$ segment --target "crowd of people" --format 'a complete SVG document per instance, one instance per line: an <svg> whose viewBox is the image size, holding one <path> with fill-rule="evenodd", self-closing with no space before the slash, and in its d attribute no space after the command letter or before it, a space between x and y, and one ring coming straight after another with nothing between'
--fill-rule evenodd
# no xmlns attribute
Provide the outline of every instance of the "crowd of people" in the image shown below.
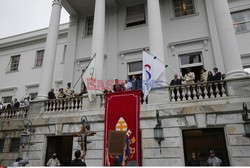
<svg viewBox="0 0 250 168"><path fill-rule="evenodd" d="M174 79L171 81L170 86L179 86L185 84L189 84L202 83L215 81L219 81L223 79L225 79L225 74L220 74L222 73L218 71L218 68L213 68L214 74L210 71L207 72L207 70L203 68L201 69L200 76L199 80L196 80L196 77L194 72L192 72L190 68L187 68L186 71L187 73L183 76L185 77L181 76L179 78L178 74L176 74L174 75ZM185 94L181 88L178 89L174 88L174 99L176 100L178 99L177 94L179 92L181 101L184 98L188 99L188 96L186 92ZM211 89L209 85L207 88L209 98L212 94L212 93L209 92L212 90L214 96L218 96L216 92L215 93L216 88L214 84L213 83ZM192 100L194 97L194 91L197 91L197 87L196 86L194 90L191 86L190 88L191 96ZM201 90L201 96L204 97L205 95L204 91L205 89L202 85ZM219 95L222 95L221 88L222 88L220 83L218 83ZM199 96L196 97L199 99Z"/></svg>
<svg viewBox="0 0 250 168"><path fill-rule="evenodd" d="M200 80L197 81L197 82L201 82L218 81L224 79L225 79L225 74L220 74L222 73L218 71L218 68L213 68L214 74L210 71L207 72L207 70L203 68L202 67L200 74ZM188 68L186 69L187 73L183 76L178 77L178 74L175 74L173 79L170 84L171 86L175 85L188 84L194 84L196 81L196 78L195 73L190 70L192 69Z"/></svg>
<svg viewBox="0 0 250 168"><path fill-rule="evenodd" d="M207 160L206 166L224 166L221 164L223 164L221 159L220 158L216 156L216 154L214 150L210 150L209 152L209 156ZM200 166L200 162L195 153L192 153L191 158L187 163L187 166Z"/></svg>
<svg viewBox="0 0 250 168"><path fill-rule="evenodd" d="M113 86L113 90L104 90L104 94L112 92L120 92L128 90L142 90L142 83L141 76L139 80L137 80L136 76L133 75L130 80L129 76L126 80L122 81L115 79L115 82ZM53 88L48 92L48 99L55 99L70 98L84 96L82 95L88 92L84 89L82 89L80 93L75 93L74 89L71 86L71 82L67 83L67 87L65 88L60 88L56 93ZM141 91L141 101L142 105L144 101L143 97L143 93ZM148 98L146 98L145 102L148 103Z"/></svg>
<svg viewBox="0 0 250 168"><path fill-rule="evenodd" d="M55 99L70 98L78 96L82 96L85 92L84 90L80 90L82 91L78 94L79 93L75 93L74 89L71 87L71 83L69 83L71 82L67 83L67 87L65 89L61 88L56 92L55 92L53 88L48 92L48 99Z"/></svg>
<svg viewBox="0 0 250 168"><path fill-rule="evenodd" d="M117 79L115 80L115 84L113 86L113 92L118 92L130 90L140 90L141 92L141 103L142 105L145 101L145 103L148 104L148 96L144 101L144 96L142 90L142 82L141 75L138 80L134 74L131 78L130 80L129 76L125 81L126 82L120 81ZM107 92L109 91L104 91Z"/></svg>
<svg viewBox="0 0 250 168"><path fill-rule="evenodd" d="M1 101L0 104L0 112L1 110L10 109L14 109L22 107L29 107L30 103L29 101L29 97L25 97L25 98L19 101L18 100L17 98L16 98L6 105L4 105Z"/></svg>

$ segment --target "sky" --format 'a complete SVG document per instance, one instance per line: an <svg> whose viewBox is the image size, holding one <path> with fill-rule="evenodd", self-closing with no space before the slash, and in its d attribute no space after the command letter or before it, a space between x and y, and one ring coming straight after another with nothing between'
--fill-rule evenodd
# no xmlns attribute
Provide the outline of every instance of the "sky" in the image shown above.
<svg viewBox="0 0 250 168"><path fill-rule="evenodd" d="M23 33L40 29L48 27L49 24L52 7L52 1L54 0L0 0L0 39L3 38ZM61 13L61 17L60 24L69 22L69 15L65 10L63 7Z"/></svg>

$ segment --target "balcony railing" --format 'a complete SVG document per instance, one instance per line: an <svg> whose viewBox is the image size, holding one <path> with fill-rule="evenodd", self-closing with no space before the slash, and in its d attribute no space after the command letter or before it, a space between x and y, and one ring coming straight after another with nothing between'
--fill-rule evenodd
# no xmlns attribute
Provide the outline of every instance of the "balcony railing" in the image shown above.
<svg viewBox="0 0 250 168"><path fill-rule="evenodd" d="M78 110L82 109L83 105L83 97L74 97L70 98L54 99L52 99L45 101L45 112L61 111L63 110L67 111L68 109L69 111Z"/></svg>
<svg viewBox="0 0 250 168"><path fill-rule="evenodd" d="M168 89L170 89L170 98L171 102L176 102L192 100L196 100L209 99L214 98L227 97L226 86L224 85L226 85L225 81L212 81L214 82L197 83L193 84L189 84L172 86Z"/></svg>
<svg viewBox="0 0 250 168"><path fill-rule="evenodd" d="M0 110L0 119L19 119L26 118L28 114L28 109L30 108L26 107L21 107L19 108L14 108L4 109Z"/></svg>

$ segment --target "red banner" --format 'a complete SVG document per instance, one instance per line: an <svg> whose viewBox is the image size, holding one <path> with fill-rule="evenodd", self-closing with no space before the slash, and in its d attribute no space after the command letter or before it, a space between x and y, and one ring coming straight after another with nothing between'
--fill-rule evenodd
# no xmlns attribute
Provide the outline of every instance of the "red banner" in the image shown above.
<svg viewBox="0 0 250 168"><path fill-rule="evenodd" d="M121 164L124 159L126 164L130 161L137 161L141 165L140 129L140 91L125 91L121 92L111 93L106 95L105 114L105 119L104 142L104 165L107 166L107 160L108 158L111 165ZM108 130L126 131L126 144L125 157L121 156L115 156L109 155L108 157L106 152L108 139Z"/></svg>

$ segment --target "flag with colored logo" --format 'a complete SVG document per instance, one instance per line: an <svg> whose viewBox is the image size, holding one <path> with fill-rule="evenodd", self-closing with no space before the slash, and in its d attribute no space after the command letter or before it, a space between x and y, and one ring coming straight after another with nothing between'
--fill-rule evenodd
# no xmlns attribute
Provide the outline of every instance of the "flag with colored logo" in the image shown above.
<svg viewBox="0 0 250 168"><path fill-rule="evenodd" d="M112 166L117 164L121 166L124 160L126 165L129 161L136 160L141 165L141 153L140 148L141 150L140 133L140 91L126 91L120 92L110 93L106 95L105 114L105 119L104 142L104 164L106 167L108 162ZM124 151L125 156L121 155L113 155L107 154L107 151L109 139L108 133L110 130L121 131L126 132L125 146Z"/></svg>
<svg viewBox="0 0 250 168"><path fill-rule="evenodd" d="M93 102L96 98L96 89L95 91L96 87L95 85L96 83L96 75L95 77L96 71L95 73L96 69L95 63L96 65L96 59L95 55L94 55L91 61L87 67L83 75L83 79L87 89L88 94L88 98L90 102Z"/></svg>
<svg viewBox="0 0 250 168"><path fill-rule="evenodd" d="M154 56L145 51L143 51L143 78L142 76L143 84L142 88L143 86L144 100L147 97L152 87L154 87L157 82L157 81L160 76L164 71L165 69L165 65L159 60Z"/></svg>

